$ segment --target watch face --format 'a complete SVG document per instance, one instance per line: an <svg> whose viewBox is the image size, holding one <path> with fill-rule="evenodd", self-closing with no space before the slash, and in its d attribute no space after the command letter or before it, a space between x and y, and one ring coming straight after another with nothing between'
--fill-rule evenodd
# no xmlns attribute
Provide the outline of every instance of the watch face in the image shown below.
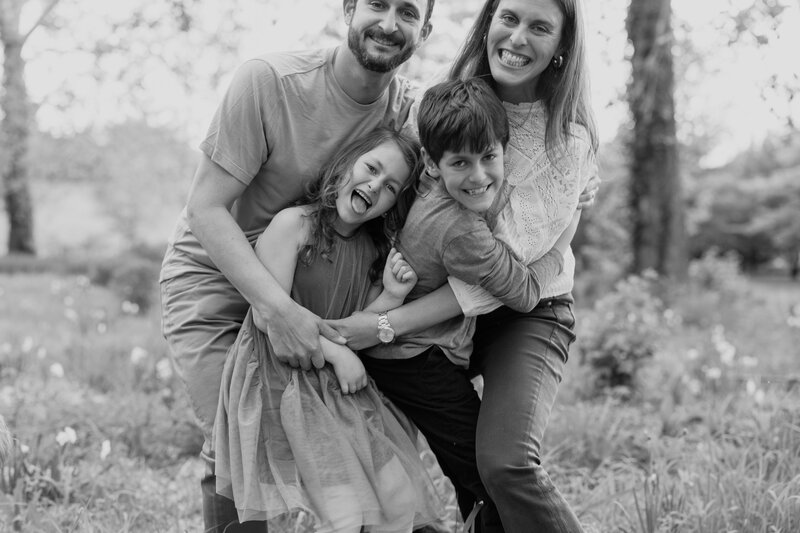
<svg viewBox="0 0 800 533"><path fill-rule="evenodd" d="M389 328L383 328L378 330L378 337L381 342L387 343L391 342L394 338L395 334L393 330Z"/></svg>

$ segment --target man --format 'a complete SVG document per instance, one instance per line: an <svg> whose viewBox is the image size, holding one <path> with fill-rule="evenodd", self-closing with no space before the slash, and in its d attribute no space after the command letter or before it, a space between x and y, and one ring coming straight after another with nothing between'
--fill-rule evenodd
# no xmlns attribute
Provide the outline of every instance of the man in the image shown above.
<svg viewBox="0 0 800 533"><path fill-rule="evenodd" d="M434 0L343 0L344 15L348 28L347 43L334 49L268 55L246 62L237 72L200 147L203 153L186 203L162 265L161 282L164 333L205 437L203 455L208 467L202 483L205 530L210 532L264 530L263 524L238 524L234 503L216 494L211 434L218 403L220 380L227 350L232 344L248 308L252 306L257 326L267 333L279 359L305 370L324 365L319 347L318 334L342 344L345 340L313 314L294 303L256 257L251 246L275 214L301 197L308 182L314 179L320 166L336 148L381 124L403 125L412 101L408 81L396 76L396 69L413 54L431 32L430 15Z"/></svg>

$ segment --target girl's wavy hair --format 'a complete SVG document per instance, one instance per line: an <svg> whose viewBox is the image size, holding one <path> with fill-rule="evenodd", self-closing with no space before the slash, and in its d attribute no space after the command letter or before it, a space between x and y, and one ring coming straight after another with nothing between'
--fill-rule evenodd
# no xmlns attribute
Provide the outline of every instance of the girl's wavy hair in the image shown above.
<svg viewBox="0 0 800 533"><path fill-rule="evenodd" d="M574 122L585 128L593 150L597 151L598 141L596 123L590 104L588 71L586 66L585 35L582 0L555 0L564 18L560 47L563 63L560 69L555 69L551 62L538 78L537 95L543 100L548 116L545 135L547 154L552 159L553 151L563 149L572 135L572 126ZM487 52L486 36L500 0L487 0L469 33L449 72L449 79L480 77L486 79L496 92L497 88L491 74Z"/></svg>
<svg viewBox="0 0 800 533"><path fill-rule="evenodd" d="M336 201L340 188L350 177L356 162L361 156L387 142L393 142L399 148L411 174L397 194L395 205L382 216L367 221L362 226L368 233L376 247L378 254L369 271L370 280L374 282L380 279L388 253L405 221L416 194L416 184L422 168L419 145L415 139L403 133L384 126L380 126L339 149L321 169L317 179L309 186L304 203L310 205L311 209L307 215L311 223L311 241L300 250L300 260L305 264L309 264L315 256L327 257L333 246L335 234L334 223L337 217Z"/></svg>

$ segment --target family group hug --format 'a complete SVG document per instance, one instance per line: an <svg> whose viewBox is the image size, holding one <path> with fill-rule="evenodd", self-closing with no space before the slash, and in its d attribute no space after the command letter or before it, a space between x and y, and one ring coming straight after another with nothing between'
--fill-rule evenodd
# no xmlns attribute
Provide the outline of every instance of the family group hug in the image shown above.
<svg viewBox="0 0 800 533"><path fill-rule="evenodd" d="M343 0L347 40L335 48L270 54L248 61L237 70L200 146L202 154L189 194L166 253L160 277L164 334L204 435L203 518L207 532L280 531L288 515L304 514L317 532L409 532L441 524L445 514L442 473L452 482L464 527L479 532L581 532L581 523L540 462L540 447L575 333L572 293L575 263L570 247L582 207L592 205L597 188L596 131L589 103L581 0L486 0L459 54L441 77L418 89L395 72L430 35L433 0ZM477 375L484 379L481 397L472 384ZM433 452L438 466L422 461Z"/></svg>

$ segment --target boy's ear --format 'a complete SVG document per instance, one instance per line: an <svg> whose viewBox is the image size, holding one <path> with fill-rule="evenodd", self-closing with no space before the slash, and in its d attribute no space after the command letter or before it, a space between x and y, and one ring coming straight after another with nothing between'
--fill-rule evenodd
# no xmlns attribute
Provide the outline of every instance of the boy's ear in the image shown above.
<svg viewBox="0 0 800 533"><path fill-rule="evenodd" d="M438 178L440 174L438 165L434 162L428 153L425 148L421 148L421 153L425 169L426 172L433 177Z"/></svg>

